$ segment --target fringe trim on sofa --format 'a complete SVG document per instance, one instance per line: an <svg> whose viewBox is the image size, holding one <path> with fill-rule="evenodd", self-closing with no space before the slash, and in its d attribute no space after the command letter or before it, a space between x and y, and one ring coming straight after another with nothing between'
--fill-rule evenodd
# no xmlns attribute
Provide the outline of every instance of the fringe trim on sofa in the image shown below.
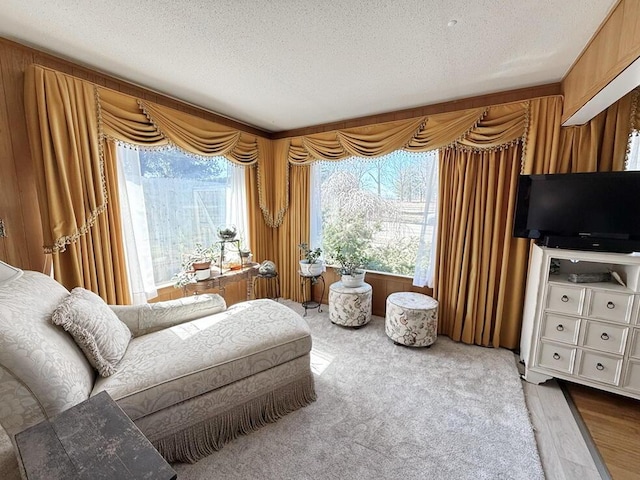
<svg viewBox="0 0 640 480"><path fill-rule="evenodd" d="M313 375L309 374L305 377L232 408L219 415L161 439L152 442L154 446L168 462L175 462L194 463L203 458L222 448L224 444L236 438L241 434L246 434L256 430L265 425L276 421L287 414L312 403L316 398Z"/></svg>

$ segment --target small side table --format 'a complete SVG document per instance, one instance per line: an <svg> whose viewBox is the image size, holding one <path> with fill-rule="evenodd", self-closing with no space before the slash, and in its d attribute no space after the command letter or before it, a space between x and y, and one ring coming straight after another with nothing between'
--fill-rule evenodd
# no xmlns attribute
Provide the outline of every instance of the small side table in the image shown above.
<svg viewBox="0 0 640 480"><path fill-rule="evenodd" d="M389 295L386 302L385 331L388 337L397 344L414 347L428 347L436 341L437 337L438 315L438 301L429 296L415 292L397 292Z"/></svg>
<svg viewBox="0 0 640 480"><path fill-rule="evenodd" d="M329 297L329 317L332 323L339 325L350 327L360 327L368 323L371 319L372 305L372 286L366 283L358 287L345 287L342 282L335 282L330 286Z"/></svg>
<svg viewBox="0 0 640 480"><path fill-rule="evenodd" d="M323 311L321 309L322 303L315 301L311 298L307 300L306 297L306 288L309 284L310 296L312 297L311 287L320 281L322 285L321 300L324 296L325 288L325 282L324 278L322 274L310 276L306 275L299 271L303 302L302 301L302 305L305 310L303 316L306 316L308 309L313 309L317 308L319 312Z"/></svg>
<svg viewBox="0 0 640 480"><path fill-rule="evenodd" d="M105 391L57 415L50 420L45 420L17 434L15 438L19 456L23 465L28 480L41 480L139 479L176 480L177 474L157 451L149 441Z"/></svg>
<svg viewBox="0 0 640 480"><path fill-rule="evenodd" d="M260 264L256 263L247 263L241 269L233 270L193 283L188 283L182 287L183 292L183 296L194 295L207 292L212 289L219 288L219 294L224 297L225 295L225 288L227 284L239 282L246 280L247 290L247 300L251 299L252 293L253 277L258 275Z"/></svg>
<svg viewBox="0 0 640 480"><path fill-rule="evenodd" d="M252 288L253 298L258 298L256 294L258 282L263 283L264 285L267 297L266 298L272 299L277 301L280 296L280 284L279 277L277 272L270 274L260 274L260 273L253 277L252 284Z"/></svg>

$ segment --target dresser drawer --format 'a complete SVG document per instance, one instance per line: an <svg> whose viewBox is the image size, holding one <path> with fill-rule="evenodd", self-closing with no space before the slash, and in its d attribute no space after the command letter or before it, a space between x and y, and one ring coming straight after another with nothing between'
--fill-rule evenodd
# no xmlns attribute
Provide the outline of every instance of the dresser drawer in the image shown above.
<svg viewBox="0 0 640 480"><path fill-rule="evenodd" d="M600 290L593 290L591 296L590 304L587 315L592 318L602 319L624 323L629 323L633 301L633 295L624 293Z"/></svg>
<svg viewBox="0 0 640 480"><path fill-rule="evenodd" d="M628 390L632 391L636 393L640 393L640 361L630 361L627 366L627 370L623 387Z"/></svg>
<svg viewBox="0 0 640 480"><path fill-rule="evenodd" d="M571 374L576 353L576 349L566 346L542 342L539 347L538 356L538 365L543 367Z"/></svg>
<svg viewBox="0 0 640 480"><path fill-rule="evenodd" d="M576 345L578 341L578 336L580 325L580 319L578 318L564 316L555 314L548 313L544 315L541 331L541 338L565 343L569 344Z"/></svg>
<svg viewBox="0 0 640 480"><path fill-rule="evenodd" d="M634 329L632 335L630 350L630 356L633 358L640 359L640 329Z"/></svg>
<svg viewBox="0 0 640 480"><path fill-rule="evenodd" d="M582 350L577 373L578 376L589 379L612 385L618 385L620 377L623 361L622 357L616 357L604 354L589 352Z"/></svg>
<svg viewBox="0 0 640 480"><path fill-rule="evenodd" d="M555 312L573 314L577 315L581 314L585 295L585 288L567 286L554 284L550 284L548 288L546 309Z"/></svg>
<svg viewBox="0 0 640 480"><path fill-rule="evenodd" d="M619 325L608 324L590 320L584 320L584 329L585 333L582 342L583 346L605 352L623 355L627 339L629 328Z"/></svg>

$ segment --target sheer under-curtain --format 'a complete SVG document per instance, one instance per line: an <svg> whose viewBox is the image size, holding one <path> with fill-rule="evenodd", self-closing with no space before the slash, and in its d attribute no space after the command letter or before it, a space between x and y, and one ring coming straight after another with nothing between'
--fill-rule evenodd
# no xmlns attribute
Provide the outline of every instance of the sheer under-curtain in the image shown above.
<svg viewBox="0 0 640 480"><path fill-rule="evenodd" d="M245 168L237 165L232 165L231 171L228 179L229 187L226 191L226 203L225 216L227 225L235 225L239 233L239 237L243 244L243 248L249 248L248 215L248 207L246 189Z"/></svg>
<svg viewBox="0 0 640 480"><path fill-rule="evenodd" d="M628 152L625 170L630 171L636 171L640 170L640 131L633 131L630 136L628 147Z"/></svg>
<svg viewBox="0 0 640 480"><path fill-rule="evenodd" d="M163 269L157 269L154 274L154 260L151 251L159 251L157 243L153 249L151 239L154 227L150 223L147 209L155 207L146 205L149 192L145 192L140 154L134 145L118 144L117 150L118 164L118 177L122 215L122 228L125 246L125 256L132 300L134 304L146 303L150 299L157 296L157 285L166 282L169 277L158 278L165 273ZM221 215L218 222L236 226L242 240L247 244L249 237L248 233L245 169L227 162L223 162L226 181L222 203L213 205L218 208ZM198 242L211 243L216 241L210 234L204 239L195 237L186 241L190 245ZM174 273L179 267L180 259L176 258L169 269ZM173 255L179 256L178 246L174 245L170 250ZM202 197L214 202L215 197ZM157 238L159 232L155 231ZM179 226L174 225L175 230Z"/></svg>
<svg viewBox="0 0 640 480"><path fill-rule="evenodd" d="M157 296L156 284L154 278L146 206L142 181L139 152L136 148L118 144L117 150L119 194L121 205L121 218L125 250L125 255L132 304L142 304Z"/></svg>
<svg viewBox="0 0 640 480"><path fill-rule="evenodd" d="M435 258L437 242L437 214L438 210L437 203L438 179L438 150L421 154L432 156L431 160L428 164L428 172L426 176L422 176L427 184L425 190L425 202L421 224L421 229L417 254L413 283L414 286L423 287L433 287Z"/></svg>
<svg viewBox="0 0 640 480"><path fill-rule="evenodd" d="M321 180L321 165L318 161L311 165L310 184L310 239L309 244L311 248L321 247L322 243L322 223Z"/></svg>
<svg viewBox="0 0 640 480"><path fill-rule="evenodd" d="M385 180L378 183L378 192L361 188L363 165L372 164L371 158L352 157L338 161L343 165L347 165L346 170L354 178L358 178L358 191L364 196L355 198L360 199L375 197L379 202L375 205L385 205L396 213L391 222L393 226L382 231L382 238L386 234L400 239L415 238L417 247L412 251L415 255L413 284L422 287L427 286L431 287L433 282L437 224L438 160L438 150L427 152L409 152L397 151L377 158L385 163L377 177ZM328 232L331 227L323 224L323 212L331 202L331 198L326 197L323 205L322 195L332 195L323 190L323 182L331 183L323 175L323 167L331 166L329 162L315 162L311 164L310 183L310 227L309 244L313 248L323 245L323 226ZM413 211L413 205L417 206L416 215L409 220L402 218L404 211ZM375 221L379 221L381 212L377 212ZM400 249L397 242L391 248ZM383 255L389 255L387 250Z"/></svg>

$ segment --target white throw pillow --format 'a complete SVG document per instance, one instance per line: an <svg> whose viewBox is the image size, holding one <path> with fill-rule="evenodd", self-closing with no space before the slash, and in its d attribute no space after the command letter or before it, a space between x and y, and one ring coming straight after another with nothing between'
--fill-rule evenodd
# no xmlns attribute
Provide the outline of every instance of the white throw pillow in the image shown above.
<svg viewBox="0 0 640 480"><path fill-rule="evenodd" d="M118 318L101 297L92 292L81 287L77 287L72 290L70 295L57 307L52 316L53 323L62 327L71 334L75 341L82 350L90 363L104 378L116 373L116 366L123 357L132 336L131 332L125 324Z"/></svg>

